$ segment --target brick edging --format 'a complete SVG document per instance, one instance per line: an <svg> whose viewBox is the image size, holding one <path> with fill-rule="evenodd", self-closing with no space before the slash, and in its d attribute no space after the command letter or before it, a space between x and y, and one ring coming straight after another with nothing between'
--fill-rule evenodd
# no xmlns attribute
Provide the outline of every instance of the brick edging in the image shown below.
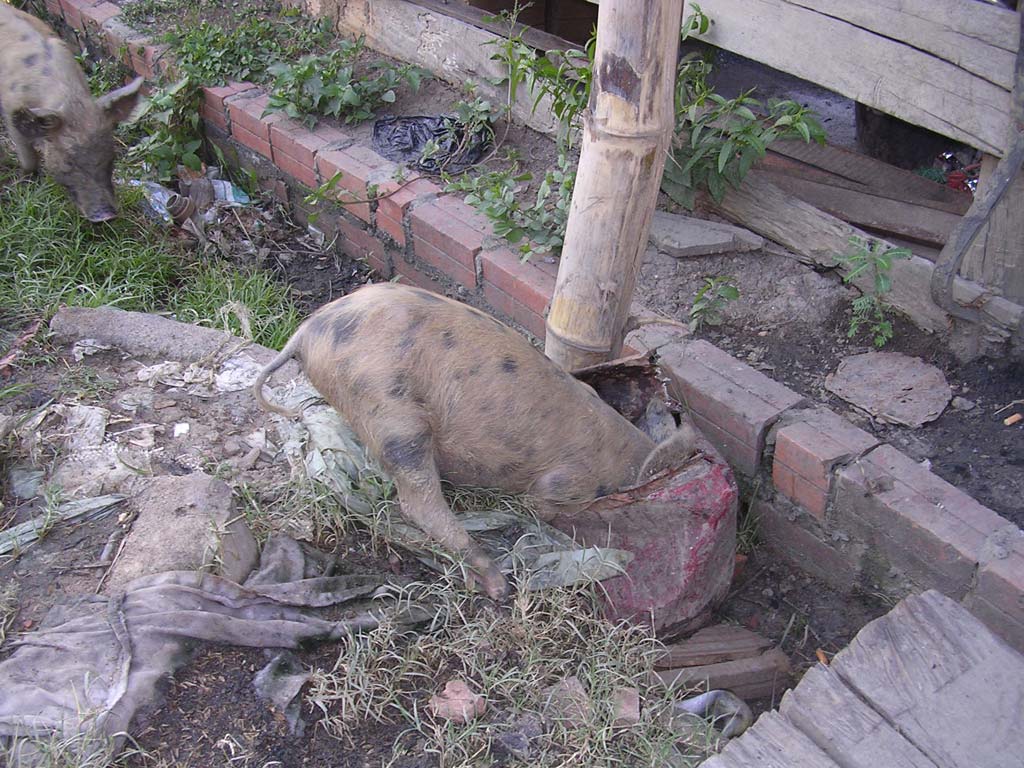
<svg viewBox="0 0 1024 768"><path fill-rule="evenodd" d="M957 599L1017 648L1024 651L1024 532L889 445L882 443L826 408L812 407L798 394L708 343L646 330L631 337L631 345L642 350L658 347L674 393L688 408L698 426L751 488L767 544L806 570L841 588L863 587L898 598L910 591L936 588ZM343 174L334 193L341 210L320 213L316 225L334 235L347 252L363 257L385 278L396 276L430 290L455 292L543 339L545 318L557 271L550 263L521 263L517 254L488 235L490 225L476 211L426 178L411 174L397 182L397 167L333 126L311 129L277 114L263 116L267 96L251 82L203 89L201 113L211 139L226 148L244 147L238 159L288 182L297 215L306 211L300 199L339 171ZM118 21L119 7L97 0L46 0L46 9L94 45L147 77L174 69L165 50ZM383 192L394 194L365 203Z"/></svg>

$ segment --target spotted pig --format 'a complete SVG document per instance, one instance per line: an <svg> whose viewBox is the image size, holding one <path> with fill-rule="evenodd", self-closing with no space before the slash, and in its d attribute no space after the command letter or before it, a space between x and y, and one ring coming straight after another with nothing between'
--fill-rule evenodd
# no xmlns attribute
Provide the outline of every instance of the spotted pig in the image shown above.
<svg viewBox="0 0 1024 768"><path fill-rule="evenodd" d="M66 189L84 217L93 222L102 222L116 217L117 211L112 177L114 160L113 126L129 116L136 104L143 79L139 79L94 101L82 71L68 48L44 22L5 3L0 3L0 104L8 133L13 139L21 169L30 174L37 171L41 154L43 169Z"/></svg>
<svg viewBox="0 0 1024 768"><path fill-rule="evenodd" d="M496 599L505 593L507 584L495 564L476 545L445 503L440 480L527 494L537 502L542 519L549 519L644 478L692 453L692 433L682 431L657 444L599 398L593 389L566 373L514 331L481 311L417 288L385 283L367 286L326 305L308 318L255 382L255 398L266 410L295 415L265 399L262 387L271 373L295 356L315 387L344 417L367 448L394 477L403 514L447 549L462 555L485 591Z"/></svg>

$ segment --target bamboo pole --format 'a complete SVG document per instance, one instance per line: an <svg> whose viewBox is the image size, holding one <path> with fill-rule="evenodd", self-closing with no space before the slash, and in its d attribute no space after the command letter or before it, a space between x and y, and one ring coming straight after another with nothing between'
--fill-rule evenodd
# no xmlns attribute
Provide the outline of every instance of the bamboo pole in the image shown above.
<svg viewBox="0 0 1024 768"><path fill-rule="evenodd" d="M545 354L569 371L613 358L621 353L623 332L658 193L674 122L673 92L680 35L683 0L602 0L599 7L597 44L590 102L584 124L580 158L559 271L547 323Z"/></svg>

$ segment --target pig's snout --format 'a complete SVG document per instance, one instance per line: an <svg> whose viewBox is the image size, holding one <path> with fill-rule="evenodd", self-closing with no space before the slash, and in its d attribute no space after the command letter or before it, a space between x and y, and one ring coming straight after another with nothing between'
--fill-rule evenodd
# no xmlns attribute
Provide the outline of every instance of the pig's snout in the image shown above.
<svg viewBox="0 0 1024 768"><path fill-rule="evenodd" d="M117 211L112 207L102 207L104 208L95 209L91 211L83 211L83 215L92 223L100 223L112 220L117 218Z"/></svg>

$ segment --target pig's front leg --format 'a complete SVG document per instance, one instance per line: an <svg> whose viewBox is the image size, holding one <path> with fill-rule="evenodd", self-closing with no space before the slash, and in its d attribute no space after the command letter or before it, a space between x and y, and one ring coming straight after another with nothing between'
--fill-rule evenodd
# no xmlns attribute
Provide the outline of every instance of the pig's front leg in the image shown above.
<svg viewBox="0 0 1024 768"><path fill-rule="evenodd" d="M508 588L507 582L496 565L472 539L451 510L444 497L434 457L429 429L424 422L422 429L403 435L393 435L381 441L380 454L383 462L394 478L403 515L449 551L463 556L471 570L466 584L471 588L478 586L493 600L504 598Z"/></svg>

